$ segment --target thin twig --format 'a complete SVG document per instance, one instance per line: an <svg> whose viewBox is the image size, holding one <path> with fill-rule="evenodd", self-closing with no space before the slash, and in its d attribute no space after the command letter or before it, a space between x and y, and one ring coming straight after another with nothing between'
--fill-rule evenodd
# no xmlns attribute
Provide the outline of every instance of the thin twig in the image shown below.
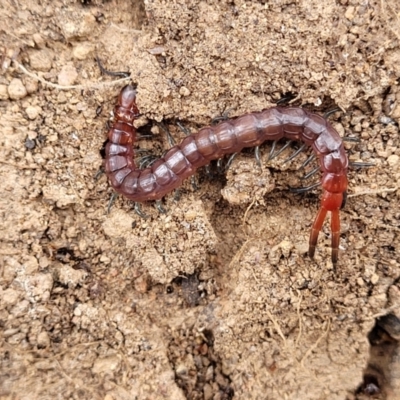
<svg viewBox="0 0 400 400"><path fill-rule="evenodd" d="M368 190L362 191L347 195L347 198L355 197L365 195L372 195L386 193L392 193L398 190L398 187L393 187L395 188L382 188L375 190Z"/></svg>
<svg viewBox="0 0 400 400"><path fill-rule="evenodd" d="M302 358L300 362L300 364L303 368L304 366L304 362L309 355L317 348L319 344L322 340L329 332L331 324L330 318L328 321L327 328L310 348L308 348L308 349Z"/></svg>

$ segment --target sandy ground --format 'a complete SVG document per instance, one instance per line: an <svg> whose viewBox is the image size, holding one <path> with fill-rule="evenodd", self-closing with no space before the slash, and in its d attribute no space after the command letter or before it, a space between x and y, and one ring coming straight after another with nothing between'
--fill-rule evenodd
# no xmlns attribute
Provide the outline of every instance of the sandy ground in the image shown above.
<svg viewBox="0 0 400 400"><path fill-rule="evenodd" d="M400 4L395 0L384 0L164 1L49 1L0 0L1 71L0 80L0 168L1 174L0 225L0 399L337 399L400 399L400 242L400 160L399 135L400 107ZM126 82L102 75L94 60L97 53L109 70L129 71L138 88L138 105L143 115L140 131L154 137L140 139L138 146L160 156L169 146L161 120L177 142L184 137L178 123L193 131L222 115L235 116L273 106L276 101L289 94L292 103L322 114L338 106L342 110L328 117L340 134L359 140L345 143L352 161L374 162L373 167L349 171L349 199L343 212L340 260L335 271L331 265L329 224L324 225L314 261L306 256L310 226L319 206L319 188L304 195L289 193L288 186L302 186L300 166L308 155L304 153L290 163L283 163L293 146L268 164L269 143L261 148L262 170L258 166L251 151L238 155L227 173L199 171L196 177L197 191L189 179L177 194L169 194L163 202L168 214L159 214L152 204L144 204L145 220L135 214L132 203L120 196L107 213L112 191L104 174L98 174L107 124L118 93Z"/></svg>

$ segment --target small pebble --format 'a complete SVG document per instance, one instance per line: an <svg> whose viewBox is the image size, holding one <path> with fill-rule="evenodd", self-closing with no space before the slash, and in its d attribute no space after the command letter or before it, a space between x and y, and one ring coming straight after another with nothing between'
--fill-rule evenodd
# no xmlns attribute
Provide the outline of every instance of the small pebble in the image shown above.
<svg viewBox="0 0 400 400"><path fill-rule="evenodd" d="M204 400L211 400L213 397L213 390L211 385L207 383L206 383L203 388L203 392Z"/></svg>
<svg viewBox="0 0 400 400"><path fill-rule="evenodd" d="M0 86L0 100L6 100L9 98L8 89L7 91L7 86L2 84Z"/></svg>
<svg viewBox="0 0 400 400"><path fill-rule="evenodd" d="M32 37L37 47L42 49L43 48L45 47L45 42L43 38L39 33L34 33Z"/></svg>
<svg viewBox="0 0 400 400"><path fill-rule="evenodd" d="M117 370L118 367L120 363L120 358L116 355L112 355L110 356L96 359L93 365L92 369L92 373L95 374L106 373L110 373L113 371Z"/></svg>
<svg viewBox="0 0 400 400"><path fill-rule="evenodd" d="M373 274L370 279L371 283L374 285L376 285L378 283L379 279L379 275L375 274Z"/></svg>
<svg viewBox="0 0 400 400"><path fill-rule="evenodd" d="M33 150L36 146L36 142L33 140L29 138L27 138L25 142L25 148L28 150Z"/></svg>
<svg viewBox="0 0 400 400"><path fill-rule="evenodd" d="M89 55L93 52L93 45L92 45L88 43L81 43L76 46L75 46L73 50L73 57L79 60L83 60L87 59Z"/></svg>
<svg viewBox="0 0 400 400"><path fill-rule="evenodd" d="M4 290L2 294L2 300L3 304L5 307L9 306L13 306L18 302L20 295L21 294L17 291L11 288L8 288Z"/></svg>
<svg viewBox="0 0 400 400"><path fill-rule="evenodd" d="M88 38L92 35L96 28L97 23L95 17L88 12L85 14L80 14L80 18L74 18L74 15L69 15L64 18L59 18L58 24L61 30L66 41Z"/></svg>
<svg viewBox="0 0 400 400"><path fill-rule="evenodd" d="M32 69L39 71L47 72L51 70L52 64L52 55L48 49L44 49L42 50L34 51L29 54L30 65Z"/></svg>
<svg viewBox="0 0 400 400"><path fill-rule="evenodd" d="M28 94L30 94L36 92L38 89L38 81L35 80L29 77L26 77L24 81L25 82L25 86L27 90Z"/></svg>
<svg viewBox="0 0 400 400"><path fill-rule="evenodd" d="M78 76L78 74L76 68L72 65L68 64L64 66L63 67L58 76L58 84L64 86L69 86L74 84Z"/></svg>
<svg viewBox="0 0 400 400"><path fill-rule="evenodd" d="M182 86L179 91L179 93L180 95L185 97L190 95L190 90L184 86Z"/></svg>
<svg viewBox="0 0 400 400"><path fill-rule="evenodd" d="M393 167L399 163L399 159L400 157L398 155L394 154L392 155L390 155L387 159L388 164L392 167Z"/></svg>
<svg viewBox="0 0 400 400"><path fill-rule="evenodd" d="M37 337L37 344L39 348L44 348L49 346L50 344L50 339L48 333L45 331L41 332L40 332Z"/></svg>
<svg viewBox="0 0 400 400"><path fill-rule="evenodd" d="M36 106L28 106L25 110L29 119L32 120L36 119L39 115L41 111L41 108Z"/></svg>
<svg viewBox="0 0 400 400"><path fill-rule="evenodd" d="M21 80L17 78L13 78L15 79L12 79L8 87L8 93L10 98L14 100L20 99L24 98L27 94L27 91Z"/></svg>
<svg viewBox="0 0 400 400"><path fill-rule="evenodd" d="M355 7L353 6L349 6L346 10L344 16L349 20L353 20L355 16Z"/></svg>
<svg viewBox="0 0 400 400"><path fill-rule="evenodd" d="M160 55L164 53L165 53L165 47L161 46L156 46L156 47L149 49L148 50L149 53L153 55Z"/></svg>

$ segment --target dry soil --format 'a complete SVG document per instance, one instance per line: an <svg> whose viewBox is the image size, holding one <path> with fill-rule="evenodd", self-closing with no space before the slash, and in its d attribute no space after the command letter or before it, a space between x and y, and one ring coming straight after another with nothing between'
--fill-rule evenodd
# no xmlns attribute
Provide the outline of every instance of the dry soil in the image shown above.
<svg viewBox="0 0 400 400"><path fill-rule="evenodd" d="M400 159L399 136L400 108L400 3L395 0L274 0L270 1L218 0L77 1L69 0L0 0L0 194L0 399L339 399L400 399L400 240ZM261 148L261 169L250 150L237 156L226 174L214 165L184 183L178 195L171 193L162 201L167 213L161 215L152 204L142 205L147 220L135 214L132 203L120 196L107 212L112 191L104 174L98 173L102 163L101 149L118 91L130 80L102 75L95 61L96 54L110 71L128 71L138 90L141 132L138 147L159 156L170 146L163 128L167 127L176 143L184 137L178 122L193 132L220 116L232 117L269 107L281 99L322 114L337 107L329 119L340 134L354 139L346 144L351 161L374 163L372 167L349 170L349 197L342 215L340 260L335 270L331 264L329 223L323 227L314 261L306 255L311 224L319 206L320 188L302 195L290 193L288 187L314 183L318 175L303 183L299 167L309 154L303 153L291 163L283 163L296 147L295 143L269 163L270 143Z"/></svg>

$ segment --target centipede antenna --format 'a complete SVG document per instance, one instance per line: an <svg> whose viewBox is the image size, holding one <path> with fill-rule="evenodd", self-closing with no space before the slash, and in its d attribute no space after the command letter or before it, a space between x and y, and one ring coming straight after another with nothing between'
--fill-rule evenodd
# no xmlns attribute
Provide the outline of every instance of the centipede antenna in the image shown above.
<svg viewBox="0 0 400 400"><path fill-rule="evenodd" d="M271 148L268 158L267 162L268 161L270 161L274 156L274 152L276 147L277 141L277 140L273 141L272 144Z"/></svg>
<svg viewBox="0 0 400 400"><path fill-rule="evenodd" d="M158 122L159 127L165 132L167 136L167 140L170 147L173 147L175 145L175 141L168 129L161 121L159 124Z"/></svg>
<svg viewBox="0 0 400 400"><path fill-rule="evenodd" d="M315 174L320 170L320 167L318 166L312 170L301 178L300 179L302 180L306 180Z"/></svg>
<svg viewBox="0 0 400 400"><path fill-rule="evenodd" d="M369 162L349 162L349 166L353 168L363 168L375 166L375 163Z"/></svg>
<svg viewBox="0 0 400 400"><path fill-rule="evenodd" d="M319 186L320 186L320 182L318 182L306 187L296 187L298 188L293 187L289 187L290 192L297 194L305 193Z"/></svg>
<svg viewBox="0 0 400 400"><path fill-rule="evenodd" d="M333 110L328 110L328 111L324 113L323 118L327 119L329 116L339 111L341 111L341 109L337 107L335 108L331 109Z"/></svg>
<svg viewBox="0 0 400 400"><path fill-rule="evenodd" d="M191 133L190 129L184 126L184 125L179 122L177 122L177 125L180 129L186 136L190 136L191 134Z"/></svg>
<svg viewBox="0 0 400 400"><path fill-rule="evenodd" d="M167 213L166 209L163 208L161 200L156 200L155 202L155 206L157 209L161 214L165 214Z"/></svg>
<svg viewBox="0 0 400 400"><path fill-rule="evenodd" d="M343 141L355 143L359 143L361 142L360 138L356 137L352 137L346 136L342 138Z"/></svg>
<svg viewBox="0 0 400 400"><path fill-rule="evenodd" d="M277 157L279 155L290 146L293 141L291 140L289 140L283 147L274 154L273 155L269 160L270 160Z"/></svg>
<svg viewBox="0 0 400 400"><path fill-rule="evenodd" d="M101 62L100 58L96 55L95 58L96 61L102 74L103 74L116 77L125 77L125 78L130 76L130 73L128 72L121 72L123 71L118 72L110 71L104 68L104 67Z"/></svg>
<svg viewBox="0 0 400 400"><path fill-rule="evenodd" d="M312 153L302 164L299 168L298 170L300 170L304 168L316 158L315 153Z"/></svg>
<svg viewBox="0 0 400 400"><path fill-rule="evenodd" d="M255 159L257 164L260 169L262 168L261 158L260 151L260 146L256 146L254 152Z"/></svg>
<svg viewBox="0 0 400 400"><path fill-rule="evenodd" d="M108 203L107 208L107 214L109 214L112 206L114 204L115 200L118 196L118 194L114 192L113 192Z"/></svg>
<svg viewBox="0 0 400 400"><path fill-rule="evenodd" d="M232 154L231 154L225 166L225 171L227 171L230 167L234 159L238 153L237 152Z"/></svg>
<svg viewBox="0 0 400 400"><path fill-rule="evenodd" d="M144 214L141 208L141 203L135 202L134 205L134 210L136 214L140 216L140 217L144 219L148 219L149 218L148 215Z"/></svg>
<svg viewBox="0 0 400 400"><path fill-rule="evenodd" d="M292 160L297 156L305 149L306 145L305 143L301 145L298 150L295 151L290 157L286 159L283 163L284 164Z"/></svg>

